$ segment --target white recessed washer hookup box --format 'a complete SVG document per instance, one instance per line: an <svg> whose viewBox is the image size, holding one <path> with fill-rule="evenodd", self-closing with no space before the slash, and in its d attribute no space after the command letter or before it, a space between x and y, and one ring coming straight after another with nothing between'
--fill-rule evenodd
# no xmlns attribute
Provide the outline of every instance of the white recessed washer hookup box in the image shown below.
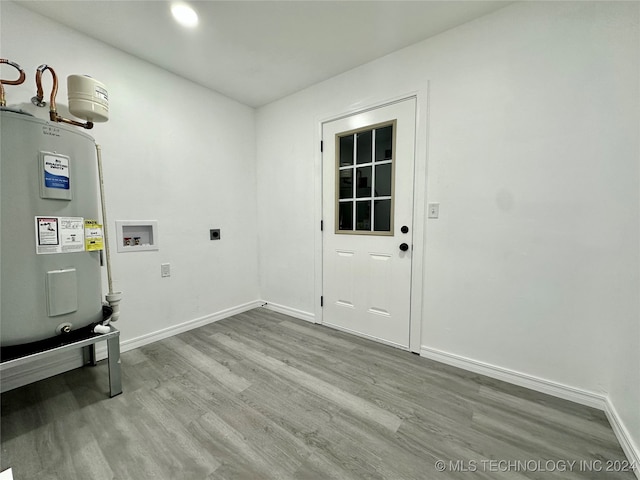
<svg viewBox="0 0 640 480"><path fill-rule="evenodd" d="M116 221L117 251L121 253L127 252L148 251L159 250L158 243L158 222L155 220L129 220L125 221Z"/></svg>

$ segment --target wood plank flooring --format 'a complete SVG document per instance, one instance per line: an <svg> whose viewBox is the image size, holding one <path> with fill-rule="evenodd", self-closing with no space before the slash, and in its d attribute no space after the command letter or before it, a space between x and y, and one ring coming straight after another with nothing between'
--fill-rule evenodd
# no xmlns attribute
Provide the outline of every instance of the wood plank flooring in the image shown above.
<svg viewBox="0 0 640 480"><path fill-rule="evenodd" d="M109 400L106 364L79 369L5 393L1 398L1 470L12 467L15 480L190 479L431 479L438 480L463 479L635 479L633 472L605 472L609 462L627 461L603 412L434 362L412 354L263 309L258 309L122 354L124 394Z"/></svg>

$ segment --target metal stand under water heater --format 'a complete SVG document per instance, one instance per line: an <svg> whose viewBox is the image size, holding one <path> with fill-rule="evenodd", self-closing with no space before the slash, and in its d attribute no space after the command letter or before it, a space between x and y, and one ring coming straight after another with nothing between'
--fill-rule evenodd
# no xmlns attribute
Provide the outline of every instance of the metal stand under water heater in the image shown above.
<svg viewBox="0 0 640 480"><path fill-rule="evenodd" d="M4 85L17 85L24 81L24 71L15 63L0 58L0 64L8 64L20 71L20 79L12 81L0 80L0 227L0 332L1 356L0 371L8 370L65 350L83 348L85 363L95 364L95 343L106 339L109 359L110 396L121 393L119 349L119 331L111 326L109 322L116 320L120 293L111 291L110 261L107 262L110 294L113 305L102 302L101 264L105 255L110 260L106 235L104 201L102 185L100 152L93 138L76 127L93 128L93 122L108 121L108 95L105 86L90 77L73 75L68 78L69 108L72 115L88 120L84 123L61 117L56 110L57 78L52 68L43 64L36 71L37 94L32 103L40 107L45 106L41 84L41 75L49 69L53 78L53 86L49 103L49 121L39 119L19 109L6 107Z"/></svg>

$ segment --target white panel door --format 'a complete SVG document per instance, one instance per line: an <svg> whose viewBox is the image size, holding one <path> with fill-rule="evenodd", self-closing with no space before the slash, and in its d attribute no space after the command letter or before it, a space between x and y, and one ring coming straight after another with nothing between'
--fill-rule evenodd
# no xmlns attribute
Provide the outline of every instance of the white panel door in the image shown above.
<svg viewBox="0 0 640 480"><path fill-rule="evenodd" d="M403 348L409 348L412 252L414 162L415 150L416 98L412 98L323 124L323 324Z"/></svg>

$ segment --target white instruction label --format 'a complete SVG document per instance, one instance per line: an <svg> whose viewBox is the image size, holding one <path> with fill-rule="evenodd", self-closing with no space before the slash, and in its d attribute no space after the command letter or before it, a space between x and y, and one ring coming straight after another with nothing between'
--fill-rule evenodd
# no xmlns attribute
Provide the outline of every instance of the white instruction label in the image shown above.
<svg viewBox="0 0 640 480"><path fill-rule="evenodd" d="M35 217L36 237L36 254L49 254L81 252L85 250L84 226L84 219L81 217Z"/></svg>

